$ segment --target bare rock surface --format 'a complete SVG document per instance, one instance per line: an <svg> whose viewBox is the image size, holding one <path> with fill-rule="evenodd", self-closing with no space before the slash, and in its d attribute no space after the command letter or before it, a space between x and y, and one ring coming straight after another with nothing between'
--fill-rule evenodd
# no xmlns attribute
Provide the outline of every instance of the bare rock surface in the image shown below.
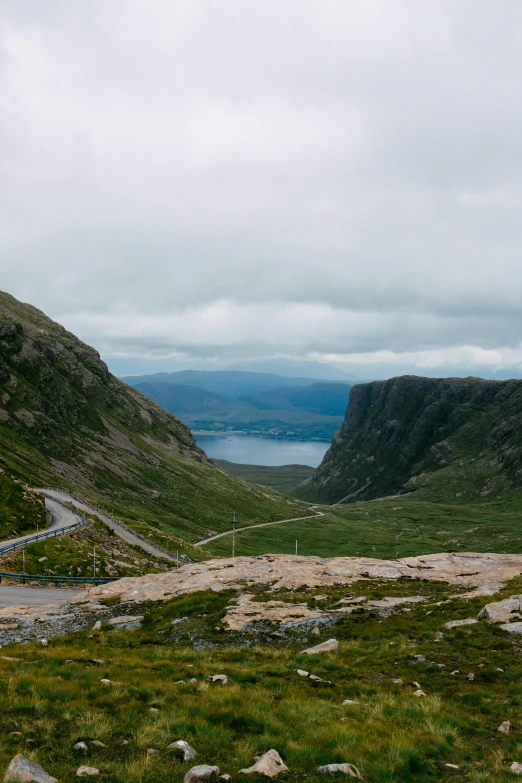
<svg viewBox="0 0 522 783"><path fill-rule="evenodd" d="M339 642L335 639L330 639L313 647L305 649L302 654L312 655L317 654L321 654L338 651L339 646Z"/></svg>
<svg viewBox="0 0 522 783"><path fill-rule="evenodd" d="M442 627L447 630L450 630L454 628L466 626L478 623L478 620L474 618L468 618L464 619L459 619L450 621L445 623Z"/></svg>
<svg viewBox="0 0 522 783"><path fill-rule="evenodd" d="M11 761L6 771L4 778L4 783L58 783L57 779L47 774L45 770L40 765L31 761L22 755L18 754Z"/></svg>
<svg viewBox="0 0 522 783"><path fill-rule="evenodd" d="M248 624L262 620L284 624L316 619L325 615L320 609L309 609L306 604L297 603L286 603L282 601L276 601L258 602L252 601L253 595L245 594L238 599L237 603L230 606L223 620L223 625L227 630L242 631Z"/></svg>
<svg viewBox="0 0 522 783"><path fill-rule="evenodd" d="M271 749L263 755L257 759L254 765L248 768L242 769L241 773L246 774L259 773L271 778L276 776L282 772L288 771L288 767L284 763L279 754L275 749Z"/></svg>
<svg viewBox="0 0 522 783"><path fill-rule="evenodd" d="M515 619L522 619L520 612L520 597L516 595L498 602L493 602L485 605L478 615L478 619L484 619L491 623L505 623Z"/></svg>
<svg viewBox="0 0 522 783"><path fill-rule="evenodd" d="M211 780L217 776L220 771L219 767L204 764L202 765L197 765L187 772L184 778L184 783L204 783Z"/></svg>
<svg viewBox="0 0 522 783"><path fill-rule="evenodd" d="M522 622L516 622L512 623L507 623L500 625L500 628L505 631L519 635L522 634Z"/></svg>
<svg viewBox="0 0 522 783"><path fill-rule="evenodd" d="M333 763L321 766L317 770L319 774L336 775L339 773L351 776L357 778L361 778L360 772L355 765L348 763Z"/></svg>

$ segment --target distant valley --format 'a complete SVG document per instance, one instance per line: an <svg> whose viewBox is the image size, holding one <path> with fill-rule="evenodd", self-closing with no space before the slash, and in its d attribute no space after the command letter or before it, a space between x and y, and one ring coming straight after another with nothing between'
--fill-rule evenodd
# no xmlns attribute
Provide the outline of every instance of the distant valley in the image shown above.
<svg viewBox="0 0 522 783"><path fill-rule="evenodd" d="M221 432L240 432L277 438L330 440L343 422L351 384L338 381L320 381L304 378L288 378L274 374L237 371L181 371L181 372L129 377L122 379L196 431Z"/></svg>

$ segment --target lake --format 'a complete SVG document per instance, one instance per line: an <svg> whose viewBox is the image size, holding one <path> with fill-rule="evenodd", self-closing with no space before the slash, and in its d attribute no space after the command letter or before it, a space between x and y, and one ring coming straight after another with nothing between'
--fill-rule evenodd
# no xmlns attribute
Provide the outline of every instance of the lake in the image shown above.
<svg viewBox="0 0 522 783"><path fill-rule="evenodd" d="M223 459L233 463L273 466L293 464L300 464L317 468L330 444L326 442L309 440L301 441L283 440L234 434L220 435L209 435L194 433L198 447L203 449L210 458L217 459Z"/></svg>

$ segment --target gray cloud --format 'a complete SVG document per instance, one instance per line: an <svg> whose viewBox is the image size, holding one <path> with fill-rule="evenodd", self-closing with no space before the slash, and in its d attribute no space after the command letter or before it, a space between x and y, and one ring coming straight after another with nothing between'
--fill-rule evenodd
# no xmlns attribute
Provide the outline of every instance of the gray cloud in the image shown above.
<svg viewBox="0 0 522 783"><path fill-rule="evenodd" d="M506 368L522 369L522 219L522 46L522 8L511 2L428 0L418 3L395 0L290 0L286 3L196 0L190 2L95 0L87 4L1 0L0 51L0 287L40 307L111 357L163 357L169 362L232 361L278 356L332 361L348 368L372 367L425 369L436 367L483 372Z"/></svg>

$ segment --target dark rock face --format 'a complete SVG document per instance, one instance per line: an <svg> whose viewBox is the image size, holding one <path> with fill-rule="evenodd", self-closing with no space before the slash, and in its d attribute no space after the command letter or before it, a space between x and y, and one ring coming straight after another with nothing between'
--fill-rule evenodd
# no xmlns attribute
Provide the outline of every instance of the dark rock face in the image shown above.
<svg viewBox="0 0 522 783"><path fill-rule="evenodd" d="M519 458L522 454L522 381L490 381L474 378L433 379L411 376L405 376L388 380L356 385L352 389L344 423L334 438L330 448L302 495L314 499L333 502L370 499L414 489L418 484L417 475L437 471L466 458L479 493L491 479L491 470L506 483L513 486L522 484Z"/></svg>

